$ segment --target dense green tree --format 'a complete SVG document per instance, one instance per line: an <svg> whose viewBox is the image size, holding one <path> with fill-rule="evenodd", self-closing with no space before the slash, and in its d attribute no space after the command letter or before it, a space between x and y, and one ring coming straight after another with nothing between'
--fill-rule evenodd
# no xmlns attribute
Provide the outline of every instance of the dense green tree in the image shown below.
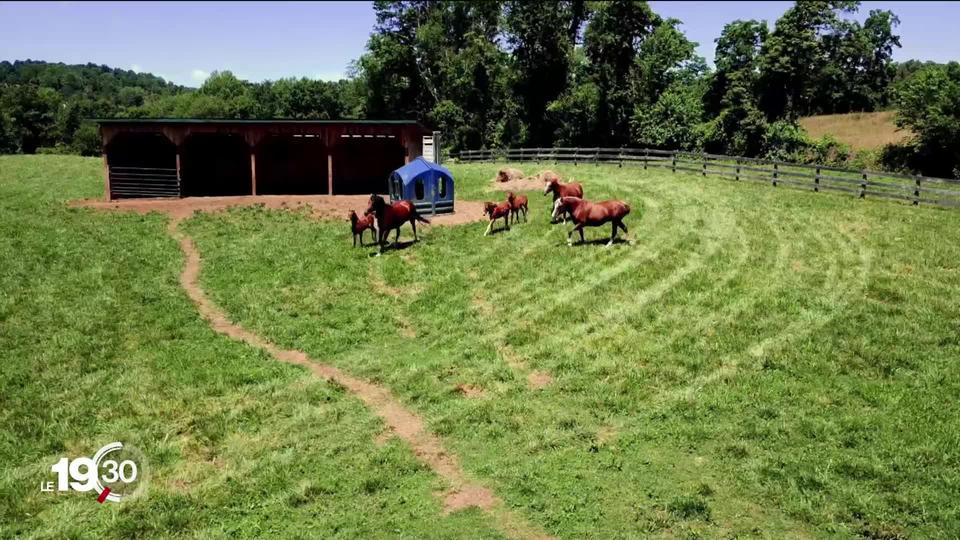
<svg viewBox="0 0 960 540"><path fill-rule="evenodd" d="M527 127L523 143L536 146L550 146L553 141L555 127L546 114L548 105L562 95L567 86L573 49L578 39L586 12L582 1L562 1L548 5L517 0L505 2L504 24L514 72L512 97L520 106L523 121Z"/></svg>
<svg viewBox="0 0 960 540"><path fill-rule="evenodd" d="M760 70L760 54L768 34L767 23L753 20L744 21L738 20L726 25L716 42L715 57L716 70L709 78L704 100L704 108L710 120L700 128L703 148L710 152L737 155L757 156L762 150L768 123L758 105Z"/></svg>
<svg viewBox="0 0 960 540"><path fill-rule="evenodd" d="M584 105L586 97L596 94L593 104L597 107L595 117L596 127L592 134L596 144L620 146L629 142L629 123L636 99L634 77L651 75L643 72L638 74L637 56L644 41L660 21L645 2L629 0L615 0L598 3L591 13L584 34L584 51L589 64L590 81L586 89L578 91L566 101L575 105L578 111Z"/></svg>
<svg viewBox="0 0 960 540"><path fill-rule="evenodd" d="M764 42L761 57L762 87L762 107L768 118L773 119L785 117L793 118L810 113L822 78L822 71L827 64L827 59L821 38L823 34L834 32L841 21L839 13L855 11L860 2L849 0L806 0L798 2L778 19L774 30Z"/></svg>
<svg viewBox="0 0 960 540"><path fill-rule="evenodd" d="M854 21L837 21L832 32L822 36L822 46L825 58L819 77L816 94L810 106L809 113L830 113L874 110L886 105L889 97L888 88L895 75L895 68L892 61L892 51L894 46L900 47L899 37L893 33L893 29L900 21L889 11L872 10L862 26Z"/></svg>
<svg viewBox="0 0 960 540"><path fill-rule="evenodd" d="M378 0L374 2L376 22L367 46L368 51L357 61L357 68L362 75L367 93L365 97L365 111L368 117L390 119L425 119L425 112L432 109L437 100L429 95L422 68L418 63L416 45L419 28L425 22L430 11L436 8L429 2L422 0L404 1Z"/></svg>
<svg viewBox="0 0 960 540"><path fill-rule="evenodd" d="M896 89L897 125L911 130L915 135L915 156L910 165L930 175L960 177L960 64L951 61L948 65L926 67L900 83Z"/></svg>
<svg viewBox="0 0 960 540"><path fill-rule="evenodd" d="M738 97L748 97L751 104L756 105L755 96L758 92L757 84L760 75L759 62L760 51L768 34L766 22L751 20L738 20L726 25L716 40L715 59L715 70L709 79L705 100L705 108L707 113L714 116L725 108L735 105L734 101Z"/></svg>
<svg viewBox="0 0 960 540"><path fill-rule="evenodd" d="M632 138L639 146L669 149L695 150L701 147L701 134L698 127L703 117L703 84L683 82L671 85L657 100L652 106L636 107L632 119Z"/></svg>

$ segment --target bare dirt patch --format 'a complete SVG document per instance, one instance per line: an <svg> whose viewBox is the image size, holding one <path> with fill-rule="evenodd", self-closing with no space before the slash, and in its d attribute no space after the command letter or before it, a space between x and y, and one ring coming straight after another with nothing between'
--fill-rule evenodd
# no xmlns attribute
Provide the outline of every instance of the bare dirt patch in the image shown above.
<svg viewBox="0 0 960 540"><path fill-rule="evenodd" d="M284 349L230 321L224 312L209 299L199 285L201 259L192 239L177 228L180 218L174 217L167 228L172 237L179 242L186 260L179 282L203 317L213 329L233 339L261 349L280 361L303 367L315 375L347 389L367 405L388 426L388 431L403 440L410 446L416 457L451 486L444 498L444 506L451 512L474 505L491 514L493 523L505 535L512 538L541 538L546 536L536 530L521 516L511 511L488 489L471 481L460 466L458 458L446 449L439 437L427 430L424 420L407 408L386 388L348 374L333 366L317 362L298 350Z"/></svg>
<svg viewBox="0 0 960 540"><path fill-rule="evenodd" d="M528 385L531 389L541 389L551 384L554 380L552 376L544 371L530 371L527 377Z"/></svg>
<svg viewBox="0 0 960 540"><path fill-rule="evenodd" d="M486 392L483 388L469 384L462 383L456 385L455 390L459 393L468 398L479 398L484 396Z"/></svg>
<svg viewBox="0 0 960 540"><path fill-rule="evenodd" d="M499 176L493 180L493 188L497 190L506 191L537 191L542 190L547 182L554 179L561 181L563 180L560 175L551 170L543 170L534 175L524 177L512 178L505 180L500 180Z"/></svg>
<svg viewBox="0 0 960 540"><path fill-rule="evenodd" d="M258 195L251 196L201 197L142 199L126 199L111 201L92 199L77 200L70 203L70 207L83 207L104 210L139 213L160 212L180 219L190 217L195 212L218 212L233 207L253 206L258 205L271 209L295 209L308 208L312 216L317 219L347 220L348 213L352 210L360 214L366 211L369 195L305 195L301 196L281 195ZM482 202L456 200L454 213L427 217L434 225L448 226L484 220Z"/></svg>
<svg viewBox="0 0 960 540"><path fill-rule="evenodd" d="M455 511L470 507L478 507L485 510L491 509L497 501L492 492L488 489L476 486L469 486L457 491L449 493L444 497L444 513L448 514Z"/></svg>
<svg viewBox="0 0 960 540"><path fill-rule="evenodd" d="M405 288L390 286L384 280L380 272L371 266L368 270L368 282L376 293L394 298L400 298L404 296L417 296L421 291L422 286L417 286Z"/></svg>
<svg viewBox="0 0 960 540"><path fill-rule="evenodd" d="M475 292L471 301L472 306L478 311L478 313L484 317L491 317L494 313L493 307L479 292Z"/></svg>
<svg viewBox="0 0 960 540"><path fill-rule="evenodd" d="M397 326L397 330L400 336L408 339L412 339L417 337L416 331L406 318L398 317L396 318Z"/></svg>
<svg viewBox="0 0 960 540"><path fill-rule="evenodd" d="M544 186L544 182L539 181L535 175L530 177L522 178L500 183L499 182L495 182L492 187L496 190L505 191L534 191L543 190Z"/></svg>
<svg viewBox="0 0 960 540"><path fill-rule="evenodd" d="M616 439L618 435L618 431L615 427L608 425L601 426L596 435L596 440L599 444L604 445Z"/></svg>
<svg viewBox="0 0 960 540"><path fill-rule="evenodd" d="M520 372L527 372L527 378L528 388L533 389L541 389L551 384L554 379L549 373L537 370L529 371L529 367L527 361L508 344L501 344L496 348L502 359L513 369Z"/></svg>

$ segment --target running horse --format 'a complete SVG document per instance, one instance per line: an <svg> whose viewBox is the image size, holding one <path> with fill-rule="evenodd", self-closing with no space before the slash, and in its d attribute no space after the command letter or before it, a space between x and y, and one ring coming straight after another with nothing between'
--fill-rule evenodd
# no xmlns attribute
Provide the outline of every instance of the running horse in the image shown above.
<svg viewBox="0 0 960 540"><path fill-rule="evenodd" d="M494 224L497 219L504 219L505 226L506 230L510 230L509 220L512 211L509 201L497 204L493 202L485 202L483 213L488 216L489 223L484 235L485 236L489 235L492 231Z"/></svg>
<svg viewBox="0 0 960 540"><path fill-rule="evenodd" d="M372 194L369 199L368 207L364 214L366 216L373 215L375 219L375 225L378 235L379 254L383 252L383 247L391 230L396 230L394 245L399 241L400 228L404 223L409 222L413 230L414 240L418 241L415 222L419 221L429 225L430 221L420 216L413 203L407 200L403 200L388 204L380 195Z"/></svg>
<svg viewBox="0 0 960 540"><path fill-rule="evenodd" d="M375 227L375 219L373 215L366 215L362 218L359 218L354 210L351 210L348 216L350 222L353 235L353 244L355 248L357 244L357 238L359 237L361 248L363 245L363 232L368 229L371 230L371 235L376 241L377 233Z"/></svg>
<svg viewBox="0 0 960 540"><path fill-rule="evenodd" d="M610 246L614 241L618 227L626 234L627 228L622 221L631 210L627 203L617 200L608 200L594 203L577 197L561 197L555 202L553 214L554 218L562 212L569 212L575 225L573 229L568 233L568 245L572 245L572 234L579 231L581 242L584 241L583 227L588 226L600 226L606 223L612 223L612 229L610 241L606 245Z"/></svg>
<svg viewBox="0 0 960 540"><path fill-rule="evenodd" d="M553 197L554 205L556 205L556 201L563 197L572 197L583 198L583 189L581 184L576 182L563 183L554 178L546 182L544 191L544 195L553 192ZM552 220L555 224L557 216L555 211ZM566 222L566 213L562 213L563 221Z"/></svg>
<svg viewBox="0 0 960 540"><path fill-rule="evenodd" d="M525 195L516 195L512 192L508 192L507 201L510 205L511 209L511 213L514 223L518 223L520 214L522 212L524 222L527 223L528 199Z"/></svg>

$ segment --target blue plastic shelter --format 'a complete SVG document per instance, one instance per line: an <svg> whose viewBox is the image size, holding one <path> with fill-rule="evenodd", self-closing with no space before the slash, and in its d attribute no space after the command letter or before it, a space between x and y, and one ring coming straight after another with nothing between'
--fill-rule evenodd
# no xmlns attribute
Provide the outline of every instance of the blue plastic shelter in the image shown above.
<svg viewBox="0 0 960 540"><path fill-rule="evenodd" d="M453 177L449 170L442 166L426 160L422 157L418 157L407 164L393 171L389 178L389 192L391 201L406 200L412 201L420 214L435 214L452 213L454 209L454 186Z"/></svg>

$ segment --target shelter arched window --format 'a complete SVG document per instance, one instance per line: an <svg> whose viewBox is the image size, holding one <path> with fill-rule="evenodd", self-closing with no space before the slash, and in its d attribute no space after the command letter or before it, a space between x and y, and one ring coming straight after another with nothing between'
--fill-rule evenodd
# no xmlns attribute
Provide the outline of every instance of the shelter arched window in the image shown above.
<svg viewBox="0 0 960 540"><path fill-rule="evenodd" d="M447 194L447 178L441 176L439 180L439 192L438 196L441 198L446 198Z"/></svg>
<svg viewBox="0 0 960 540"><path fill-rule="evenodd" d="M418 201L424 199L424 185L423 180L418 178L415 182L415 197Z"/></svg>

